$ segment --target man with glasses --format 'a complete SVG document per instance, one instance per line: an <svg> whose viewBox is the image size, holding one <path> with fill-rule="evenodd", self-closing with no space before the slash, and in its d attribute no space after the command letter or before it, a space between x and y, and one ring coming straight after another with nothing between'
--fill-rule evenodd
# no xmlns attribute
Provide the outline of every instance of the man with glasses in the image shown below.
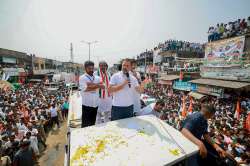
<svg viewBox="0 0 250 166"><path fill-rule="evenodd" d="M109 89L112 94L113 92L113 98L111 116L111 120L116 120L133 117L133 106L134 102L133 93L134 89L139 92L140 92L140 88L139 84L137 80L130 71L131 71L131 61L127 59L124 59L122 63L122 71L116 73L111 77Z"/></svg>

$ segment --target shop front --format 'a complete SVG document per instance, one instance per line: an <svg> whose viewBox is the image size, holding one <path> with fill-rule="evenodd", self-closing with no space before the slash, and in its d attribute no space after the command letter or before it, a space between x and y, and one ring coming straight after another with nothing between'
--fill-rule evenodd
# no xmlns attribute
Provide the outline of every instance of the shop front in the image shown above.
<svg viewBox="0 0 250 166"><path fill-rule="evenodd" d="M197 85L197 92L203 94L214 96L221 98L225 97L224 96L224 88L212 86L206 85Z"/></svg>
<svg viewBox="0 0 250 166"><path fill-rule="evenodd" d="M197 84L197 87L196 92L203 94L204 94L217 97L220 98L227 98L229 94L228 92L235 93L235 94L249 89L250 83L244 82L230 81L222 80L212 79L200 78L202 79L198 79L190 81L188 82Z"/></svg>
<svg viewBox="0 0 250 166"><path fill-rule="evenodd" d="M27 75L27 74L23 68L3 68L4 78L5 76L4 80L7 80L12 83L24 83L26 79Z"/></svg>

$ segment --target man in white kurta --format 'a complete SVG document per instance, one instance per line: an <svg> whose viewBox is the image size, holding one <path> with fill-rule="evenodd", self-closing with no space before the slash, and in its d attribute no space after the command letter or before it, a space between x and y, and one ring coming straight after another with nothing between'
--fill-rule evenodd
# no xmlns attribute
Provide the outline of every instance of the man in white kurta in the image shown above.
<svg viewBox="0 0 250 166"><path fill-rule="evenodd" d="M99 92L99 104L97 112L96 123L96 124L105 123L109 121L110 121L111 117L112 99L112 97L108 89L109 86L110 76L109 72L107 71L108 67L107 63L105 61L101 61L99 64L99 69L95 74L100 78L100 82L106 87L104 89L100 89Z"/></svg>

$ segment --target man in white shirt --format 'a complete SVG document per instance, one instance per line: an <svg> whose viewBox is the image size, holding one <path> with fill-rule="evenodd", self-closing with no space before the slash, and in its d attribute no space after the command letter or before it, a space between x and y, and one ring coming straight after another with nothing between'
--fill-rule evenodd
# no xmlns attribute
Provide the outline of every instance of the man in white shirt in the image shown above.
<svg viewBox="0 0 250 166"><path fill-rule="evenodd" d="M111 115L112 102L112 98L111 94L108 89L110 80L110 75L108 71L107 72L108 66L108 65L105 61L101 61L100 63L99 61L99 70L94 74L97 75L99 78L100 76L100 82L106 87L103 89L99 89L99 104L97 112L96 123L96 124L105 123L109 121L110 121Z"/></svg>
<svg viewBox="0 0 250 166"><path fill-rule="evenodd" d="M81 92L82 102L82 127L86 127L88 126L95 125L97 112L99 101L99 96L98 91L99 89L103 89L105 88L103 84L100 83L100 79L99 77L94 75L94 63L91 61L86 61L84 65L86 73L79 78L79 84Z"/></svg>
<svg viewBox="0 0 250 166"><path fill-rule="evenodd" d="M139 92L140 92L140 88L137 79L133 76L131 72L129 72L131 69L131 64L130 60L126 59L122 61L122 71L115 73L111 78L110 85L109 89L112 94L113 92L113 98L111 116L111 120L116 120L133 117L133 106L134 102L133 97L133 90L135 89Z"/></svg>
<svg viewBox="0 0 250 166"><path fill-rule="evenodd" d="M17 127L19 131L22 131L27 132L28 130L27 126L26 121L25 121L23 116L21 116L20 121L21 122L17 123Z"/></svg>
<svg viewBox="0 0 250 166"><path fill-rule="evenodd" d="M50 112L52 127L53 127L55 123L57 124L57 128L61 128L60 127L58 116L57 109L54 103L51 105Z"/></svg>
<svg viewBox="0 0 250 166"><path fill-rule="evenodd" d="M161 119L162 114L161 113L162 110L164 106L165 105L163 100L159 100L155 103L152 103L145 107L141 109L141 111L136 114L137 116L148 115L152 115L156 116L156 117Z"/></svg>
<svg viewBox="0 0 250 166"><path fill-rule="evenodd" d="M25 137L30 141L30 146L33 150L36 155L37 156L41 155L40 154L38 146L38 141L36 136L32 136L32 133L29 131L25 133Z"/></svg>

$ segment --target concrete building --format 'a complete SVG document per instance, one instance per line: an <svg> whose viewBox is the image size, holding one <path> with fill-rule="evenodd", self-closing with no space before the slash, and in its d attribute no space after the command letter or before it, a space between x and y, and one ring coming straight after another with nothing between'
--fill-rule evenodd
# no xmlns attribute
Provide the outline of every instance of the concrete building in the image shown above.
<svg viewBox="0 0 250 166"><path fill-rule="evenodd" d="M26 69L27 70L31 69L32 67L32 60L31 56L23 52L20 52L6 49L2 48L0 48L0 65L3 67L12 67L14 66Z"/></svg>

